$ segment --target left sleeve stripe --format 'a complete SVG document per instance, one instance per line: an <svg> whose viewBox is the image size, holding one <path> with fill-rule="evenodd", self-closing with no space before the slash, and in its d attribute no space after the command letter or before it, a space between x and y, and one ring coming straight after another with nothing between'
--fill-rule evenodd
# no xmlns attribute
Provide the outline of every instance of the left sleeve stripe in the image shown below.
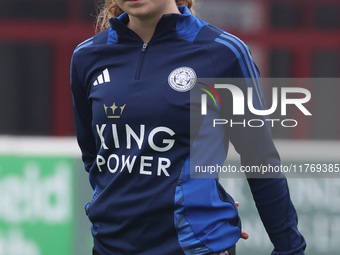
<svg viewBox="0 0 340 255"><path fill-rule="evenodd" d="M239 46L240 49L244 55L245 58L247 62L249 68L252 73L252 77L259 78L259 74L256 68L248 47L244 44L244 42L239 39L235 36L231 34L229 34L225 32L224 34L221 34L221 38L222 37L233 42L235 45ZM259 83L256 84L259 85Z"/></svg>
<svg viewBox="0 0 340 255"><path fill-rule="evenodd" d="M229 42L219 38L216 38L215 41L224 45L228 47L235 55L239 61L239 63L245 78L253 78L249 73L247 67L246 69L245 63L240 53L234 46L234 45ZM261 98L255 82L254 86L251 83L249 79L246 79L248 86L249 87L253 87L255 88L257 99L262 109L263 106ZM247 63L249 64L249 62ZM249 65L248 66L249 69Z"/></svg>
<svg viewBox="0 0 340 255"><path fill-rule="evenodd" d="M256 89L258 95L262 95L262 91L259 79L259 74L256 68L248 47L244 44L245 43L235 36L226 32L220 35L220 36L227 40L229 40L235 44L240 50L242 52L245 59L247 63L247 65L251 73L249 78L254 78L255 87L255 91ZM260 99L261 105L262 106L263 95L259 98Z"/></svg>
<svg viewBox="0 0 340 255"><path fill-rule="evenodd" d="M228 34L221 34L220 36L223 38L232 42L239 47L240 50L243 54L247 63L249 69L251 73L251 77L255 77L258 78L258 73L254 70L256 70L251 57L247 48L242 41L238 40L235 36Z"/></svg>

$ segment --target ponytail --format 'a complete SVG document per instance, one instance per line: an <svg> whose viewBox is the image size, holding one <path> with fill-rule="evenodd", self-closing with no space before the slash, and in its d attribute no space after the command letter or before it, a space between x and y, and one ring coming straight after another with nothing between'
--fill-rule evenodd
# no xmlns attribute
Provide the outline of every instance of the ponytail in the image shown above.
<svg viewBox="0 0 340 255"><path fill-rule="evenodd" d="M97 17L96 26L96 32L100 32L108 28L109 28L109 19L113 17L117 17L121 15L124 11L116 4L115 0L105 0L103 4L99 8L99 13ZM194 9L193 10L195 0L175 0L177 5L187 6L191 12L191 13L195 14Z"/></svg>

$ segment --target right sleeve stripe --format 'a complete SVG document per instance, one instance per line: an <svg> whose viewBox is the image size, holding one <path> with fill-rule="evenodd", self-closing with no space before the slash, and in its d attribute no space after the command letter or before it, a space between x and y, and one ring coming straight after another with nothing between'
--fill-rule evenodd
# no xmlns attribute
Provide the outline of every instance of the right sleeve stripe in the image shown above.
<svg viewBox="0 0 340 255"><path fill-rule="evenodd" d="M93 38L94 37L90 38L83 42L78 45L74 51L74 53L75 53L81 49L90 45L93 44Z"/></svg>

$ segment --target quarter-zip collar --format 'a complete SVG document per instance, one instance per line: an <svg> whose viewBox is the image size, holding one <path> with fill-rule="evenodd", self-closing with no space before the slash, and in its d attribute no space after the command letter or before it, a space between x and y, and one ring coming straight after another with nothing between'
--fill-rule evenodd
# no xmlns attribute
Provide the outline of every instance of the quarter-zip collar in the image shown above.
<svg viewBox="0 0 340 255"><path fill-rule="evenodd" d="M195 17L191 13L187 7L183 6L178 6L179 10L182 14L166 14L162 16L156 27L155 32L152 38L152 41L165 40L176 37L182 32L177 30L179 29L181 30L187 28L185 27L190 27L190 23L194 22ZM124 13L116 18L112 18L109 20L111 28L117 33L118 37L118 42L142 42L141 38L133 31L127 27L129 20L128 13Z"/></svg>

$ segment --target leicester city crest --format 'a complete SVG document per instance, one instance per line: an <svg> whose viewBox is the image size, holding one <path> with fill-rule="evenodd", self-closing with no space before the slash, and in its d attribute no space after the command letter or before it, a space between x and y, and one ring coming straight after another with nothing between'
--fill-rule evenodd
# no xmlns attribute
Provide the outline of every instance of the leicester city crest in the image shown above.
<svg viewBox="0 0 340 255"><path fill-rule="evenodd" d="M192 68L188 67L181 67L176 69L171 72L168 78L168 82L171 88L172 88L177 91L181 92L185 92L191 90L195 85L197 78L195 71Z"/></svg>

